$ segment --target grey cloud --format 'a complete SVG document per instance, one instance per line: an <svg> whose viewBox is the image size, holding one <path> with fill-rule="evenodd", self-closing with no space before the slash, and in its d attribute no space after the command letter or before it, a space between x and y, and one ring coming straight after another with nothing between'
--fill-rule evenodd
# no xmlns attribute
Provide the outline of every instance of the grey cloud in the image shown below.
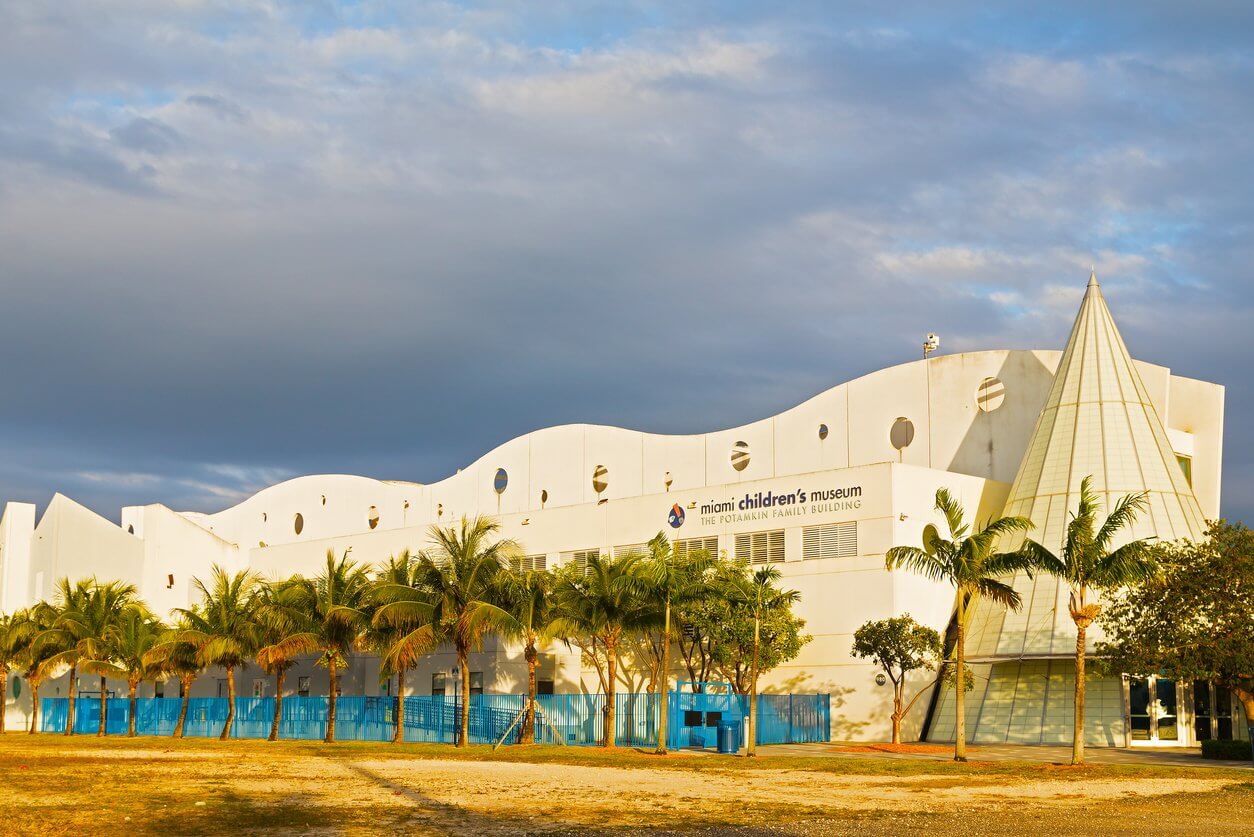
<svg viewBox="0 0 1254 837"><path fill-rule="evenodd" d="M1167 44L1159 20L1121 24L1106 42L1092 31L1106 20L1059 12L1047 21L1068 37L1045 44L1012 19L976 42L976 10L890 12L869 4L797 6L788 17L771 8L580 7L586 45L533 29L508 7L397 13L377 34L278 14L215 22L210 13L127 7L99 35L87 7L24 31L23 57L0 57L3 120L25 134L0 134L0 354L18 398L0 404L0 495L41 500L58 487L115 516L118 504L155 500L206 510L279 475L325 471L435 480L512 435L563 421L603 421L665 432L697 432L770 415L844 379L914 357L920 334L939 330L950 347L1058 347L1064 339L1091 262L1096 261L1134 355L1228 385L1230 415L1251 410L1244 360L1254 342L1238 324L1251 314L1251 62L1227 52L1238 39L1227 13L1202 14L1191 37ZM1254 444L1233 431L1226 461L1226 511L1254 515ZM157 40L135 21L156 15L175 35ZM53 68L33 58L41 37L66 63ZM22 72L39 83L15 91Z"/></svg>
<svg viewBox="0 0 1254 837"><path fill-rule="evenodd" d="M129 149L156 155L164 154L183 145L183 139L178 132L158 120L140 117L132 120L110 131L110 136L119 144Z"/></svg>

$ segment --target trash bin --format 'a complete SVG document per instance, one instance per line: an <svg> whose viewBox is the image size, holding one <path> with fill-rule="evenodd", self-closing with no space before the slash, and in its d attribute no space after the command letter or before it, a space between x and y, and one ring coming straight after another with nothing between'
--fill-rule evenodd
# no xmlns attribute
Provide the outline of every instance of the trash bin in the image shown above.
<svg viewBox="0 0 1254 837"><path fill-rule="evenodd" d="M738 753L740 744L740 724L732 721L723 721L718 724L717 733L717 752L721 754L733 754Z"/></svg>

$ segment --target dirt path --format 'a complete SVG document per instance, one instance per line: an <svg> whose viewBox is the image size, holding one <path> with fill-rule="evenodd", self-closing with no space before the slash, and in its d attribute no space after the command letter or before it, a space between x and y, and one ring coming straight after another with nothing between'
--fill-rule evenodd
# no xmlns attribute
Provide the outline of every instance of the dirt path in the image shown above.
<svg viewBox="0 0 1254 837"><path fill-rule="evenodd" d="M1022 832L1046 826L1059 833L1084 833L1083 826L1104 822L1103 831L1119 833L1118 823L1138 823L1142 833L1166 830L1235 833L1254 827L1236 811L1250 810L1254 789L1238 774L1141 776L1107 771L1087 775L1033 768L1018 772L911 773L908 765L889 775L857 775L836 770L746 768L743 761L726 770L702 764L661 768L396 757L396 751L279 747L150 746L102 747L92 742L45 742L28 752L0 741L0 816L13 833L77 833L107 824L131 833L415 833L476 835L582 833L593 831L733 830L741 834L796 833L928 833L951 819L963 834Z"/></svg>

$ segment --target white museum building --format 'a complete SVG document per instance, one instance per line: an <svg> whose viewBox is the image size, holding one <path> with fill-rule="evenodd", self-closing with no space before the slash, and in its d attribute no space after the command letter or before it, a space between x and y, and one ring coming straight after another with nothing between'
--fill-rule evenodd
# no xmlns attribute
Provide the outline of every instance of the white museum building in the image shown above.
<svg viewBox="0 0 1254 837"><path fill-rule="evenodd" d="M1003 513L1027 515L1038 525L1034 538L1056 548L1083 477L1090 475L1106 506L1127 493L1148 490L1150 502L1133 535L1200 539L1207 519L1219 517L1224 395L1220 385L1173 375L1168 368L1131 359L1095 280L1091 277L1065 349L977 351L927 357L841 383L778 415L735 428L684 436L657 435L608 426L570 425L537 430L503 444L443 480L429 484L338 475L300 477L267 488L237 505L212 514L175 511L159 504L123 508L119 526L58 493L38 518L33 504L8 503L0 520L0 610L11 612L53 595L57 579L90 577L131 581L158 615L192 604L193 580L217 564L231 571L247 568L273 579L318 571L328 549L367 564L428 545L428 527L483 513L499 519L504 534L525 546L527 566L553 568L588 556L637 549L661 530L681 545L780 567L786 585L802 594L797 610L813 638L798 657L765 677L765 691L830 692L834 739L886 739L892 687L877 685L875 666L851 656L852 633L865 621L907 613L944 633L954 617L954 590L905 571L886 571L883 555L892 545L919 545L926 525L944 525L933 505L937 488L946 487L980 520ZM1025 605L1019 612L977 609L967 646L977 677L967 708L968 733L975 742L1070 742L1074 631L1063 586L1054 578L1015 579ZM1202 737L1240 737L1244 722L1229 696L1207 684L1111 677L1090 685L1086 736L1095 745L1192 744ZM520 648L491 639L472 659L472 689L486 693L520 693L527 677ZM595 672L583 670L579 653L557 643L542 655L540 678L545 691L597 691ZM952 692L917 701L903 733L942 742L953 735ZM452 693L455 656L436 652L407 677L407 694ZM381 694L377 660L361 654L340 684L344 694ZM326 673L308 660L287 676L293 693L326 694ZM253 667L236 675L241 695L269 695L274 681ZM4 696L10 724L29 715L29 689ZM223 674L209 671L192 688L195 696L217 695ZM42 697L64 696L70 686L65 675L42 686ZM98 678L84 676L81 689L98 690Z"/></svg>

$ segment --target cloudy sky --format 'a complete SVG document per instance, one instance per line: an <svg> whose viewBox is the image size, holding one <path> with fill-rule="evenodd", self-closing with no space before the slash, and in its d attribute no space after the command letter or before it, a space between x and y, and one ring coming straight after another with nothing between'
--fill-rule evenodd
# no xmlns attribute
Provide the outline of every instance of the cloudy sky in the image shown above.
<svg viewBox="0 0 1254 837"><path fill-rule="evenodd" d="M1093 263L1134 356L1228 386L1224 513L1254 519L1254 439L1247 433L1254 323L1254 13L1249 3L1054 2L1047 11L1003 4L698 2L284 3L273 0L0 0L0 498L46 503L57 489L116 519L120 505L154 501L211 512L288 475L334 471L431 482L513 435L560 422L606 422L659 432L698 432L767 416L852 376L916 357L923 333L939 331L946 350L1061 346Z"/></svg>

